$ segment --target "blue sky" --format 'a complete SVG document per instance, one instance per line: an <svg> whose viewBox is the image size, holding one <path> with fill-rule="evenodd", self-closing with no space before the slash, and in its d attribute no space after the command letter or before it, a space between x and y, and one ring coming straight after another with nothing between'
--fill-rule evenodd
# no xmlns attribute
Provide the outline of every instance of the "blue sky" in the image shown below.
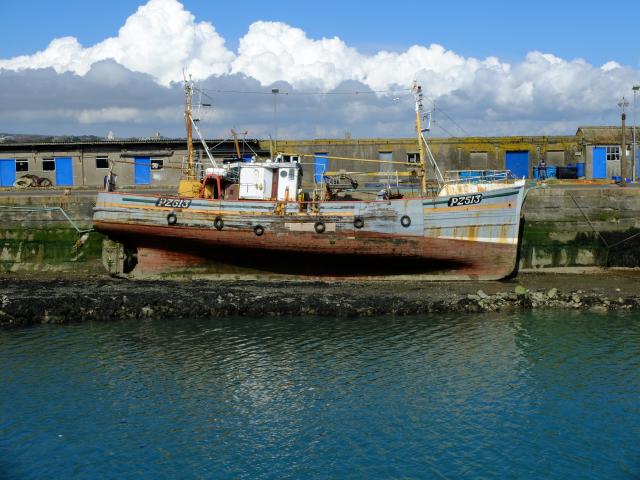
<svg viewBox="0 0 640 480"><path fill-rule="evenodd" d="M398 51L414 44L440 43L462 55L482 58L493 55L512 62L533 50L551 53L566 59L583 58L597 66L611 60L638 68L640 64L640 4L630 0L611 0L607 2L544 0L525 2L493 0L475 1L402 2L326 0L312 2L283 0L275 1L245 0L241 2L212 0L183 0L184 6L200 20L210 20L227 41L229 48L235 49L239 38L245 34L249 25L256 20L281 21L302 29L313 38L337 36L367 54L384 49ZM38 1L20 0L0 0L0 16L3 20L0 32L0 59L31 53L45 48L52 38L69 35L74 36L85 46L115 35L128 16L145 1L117 0L89 2L85 0ZM625 19L632 19L634 11L636 20L625 25Z"/></svg>
<svg viewBox="0 0 640 480"><path fill-rule="evenodd" d="M150 0L60 1L0 0L0 133L103 134L112 131L119 136L182 135L181 82L185 70L213 97L214 108L205 120L208 135L225 136L231 127L261 138L273 134L273 87L280 88L278 131L283 136L293 138L328 138L347 135L366 137L412 136L412 97L407 91L414 79L422 83L434 113L434 136L573 134L580 125L615 125L619 120L618 100L624 95L632 100L631 86L640 83L640 20L629 20L640 11L636 1L613 0L606 3L540 0L532 2L495 1L409 2L324 0L318 2L288 1ZM267 95L240 96L232 92L262 91ZM327 96L325 92L341 92L344 96Z"/></svg>

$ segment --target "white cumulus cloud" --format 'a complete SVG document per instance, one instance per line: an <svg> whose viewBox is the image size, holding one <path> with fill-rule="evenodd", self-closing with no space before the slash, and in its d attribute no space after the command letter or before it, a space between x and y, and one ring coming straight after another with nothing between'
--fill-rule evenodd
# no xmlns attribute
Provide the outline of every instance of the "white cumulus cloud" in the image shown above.
<svg viewBox="0 0 640 480"><path fill-rule="evenodd" d="M85 48L73 36L54 39L45 50L33 54L0 61L0 69L17 70L52 67L57 73L68 72L85 75L95 63L108 59L114 60L132 71L150 74L163 86L182 79L182 71L185 67L195 78L200 79L227 73L234 54L226 49L224 40L209 22L196 23L193 15L185 10L183 5L176 0L150 0L127 19L116 37L109 38L93 46Z"/></svg>
<svg viewBox="0 0 640 480"><path fill-rule="evenodd" d="M47 97L51 113L86 126L109 123L171 121L167 104L159 105L160 99L173 101L179 92L172 83L181 81L184 68L197 80L229 90L249 85L267 90L276 83L292 95L281 100L281 130L291 136L300 131L299 119L285 117L287 111L314 115L315 132L359 131L354 123L368 121L377 134L411 134L410 128L398 132L396 126L405 123L404 110L411 125L410 99L392 108L389 98L396 96L399 89L408 90L415 78L422 84L430 102L436 103L435 117L445 129L446 117L438 116L438 110L454 112L459 122L450 125L443 133L466 134L458 125L464 124L474 133L493 133L499 129L516 134L547 130L547 133L567 133L567 125L591 124L616 121L616 101L640 79L639 70L611 61L597 67L582 59L567 60L546 52L533 51L520 61L508 63L496 57L478 58L466 57L437 44L414 45L401 52L382 51L372 54L363 54L339 38L310 38L303 30L281 22L255 21L240 40L237 52L230 51L210 21L199 21L177 0L149 0L129 17L116 35L91 46L83 46L74 37L55 38L44 51L8 59L0 59L0 83L11 86L11 82L21 81L23 90L50 77L46 69L53 69L62 80L56 83L58 90ZM218 98L217 120L232 120L237 124L248 123L266 133L272 120L272 97L251 98L252 107L233 107L231 100L241 105L243 100L237 97L230 99ZM294 106L293 95L301 90L322 92L355 87L360 90L393 91L392 95L371 95L354 100L330 101L329 97L299 97ZM156 85L154 105L141 105L141 99L149 90L149 84ZM22 112L27 116L36 110L17 105L14 111L17 119ZM102 96L103 101L95 105L85 99L90 95ZM78 93L69 91L69 75L73 76ZM168 97L160 96L161 91L171 92Z"/></svg>
<svg viewBox="0 0 640 480"><path fill-rule="evenodd" d="M363 56L336 37L329 39L314 40L307 37L304 31L279 22L270 22L258 21L251 25L248 32L240 41L238 55L231 66L234 73L242 73L252 77L267 85L279 80L284 80L297 87L316 87L326 89L333 89L343 81L362 77Z"/></svg>

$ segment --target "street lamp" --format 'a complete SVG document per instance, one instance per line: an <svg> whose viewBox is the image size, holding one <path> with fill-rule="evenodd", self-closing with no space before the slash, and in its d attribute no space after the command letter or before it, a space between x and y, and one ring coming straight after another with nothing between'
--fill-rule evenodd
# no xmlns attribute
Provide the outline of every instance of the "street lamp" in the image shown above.
<svg viewBox="0 0 640 480"><path fill-rule="evenodd" d="M621 108L623 116L624 114L625 116L625 108L629 106L629 103L624 96L623 96L617 105Z"/></svg>
<svg viewBox="0 0 640 480"><path fill-rule="evenodd" d="M631 177L628 170L629 167L627 159L626 132L626 115L625 108L629 106L629 103L624 96L623 96L618 105L622 109L621 120L622 125L621 146L622 150L621 155L620 170L620 174L623 179Z"/></svg>
<svg viewBox="0 0 640 480"><path fill-rule="evenodd" d="M637 145L636 122L636 99L638 90L640 90L640 85L634 85L632 88L634 94L633 105L633 163L633 167L632 178L635 183L636 179L636 175L638 168L638 149Z"/></svg>

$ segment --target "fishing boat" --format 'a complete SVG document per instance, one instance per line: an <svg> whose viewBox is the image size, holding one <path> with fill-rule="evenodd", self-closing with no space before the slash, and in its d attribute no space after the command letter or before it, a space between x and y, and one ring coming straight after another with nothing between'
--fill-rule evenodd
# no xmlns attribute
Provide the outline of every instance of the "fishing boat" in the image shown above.
<svg viewBox="0 0 640 480"><path fill-rule="evenodd" d="M193 85L185 82L185 113L188 148L185 171L176 195L116 192L108 181L105 191L98 194L93 218L95 229L113 240L103 253L105 265L111 273L140 277L173 274L255 275L312 278L401 278L455 280L474 279L487 280L505 278L515 272L525 180L513 178L509 171L455 172L442 175L427 141L429 114L424 112L422 88L414 84L417 138L420 155L420 168L415 177L420 185L415 194L388 185L374 196L358 195L358 182L348 175L317 175L312 187L305 190L302 182L303 166L298 157L275 155L268 159L223 163L213 157L191 113ZM194 161L193 133L195 129L210 163Z"/></svg>

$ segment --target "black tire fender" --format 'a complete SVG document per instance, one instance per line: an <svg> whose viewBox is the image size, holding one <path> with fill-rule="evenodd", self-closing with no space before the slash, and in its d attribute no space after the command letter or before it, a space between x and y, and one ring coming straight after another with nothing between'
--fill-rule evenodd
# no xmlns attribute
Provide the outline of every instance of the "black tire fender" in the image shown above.
<svg viewBox="0 0 640 480"><path fill-rule="evenodd" d="M317 221L314 226L314 229L316 233L321 234L325 232L326 231L326 227L323 221Z"/></svg>
<svg viewBox="0 0 640 480"><path fill-rule="evenodd" d="M219 231L223 229L224 227L224 222L222 218L218 216L218 217L215 218L214 223L214 227Z"/></svg>
<svg viewBox="0 0 640 480"><path fill-rule="evenodd" d="M403 227L408 228L411 224L411 219L409 216L405 215L401 217L400 222Z"/></svg>
<svg viewBox="0 0 640 480"><path fill-rule="evenodd" d="M360 217L359 216L354 218L353 224L356 229L360 229L364 227L364 220Z"/></svg>
<svg viewBox="0 0 640 480"><path fill-rule="evenodd" d="M259 237L263 235L265 231L264 227L260 225L256 225L253 229L254 230L254 234Z"/></svg>
<svg viewBox="0 0 640 480"><path fill-rule="evenodd" d="M177 222L177 215L173 212L172 212L167 215L167 221L168 225L175 225Z"/></svg>

